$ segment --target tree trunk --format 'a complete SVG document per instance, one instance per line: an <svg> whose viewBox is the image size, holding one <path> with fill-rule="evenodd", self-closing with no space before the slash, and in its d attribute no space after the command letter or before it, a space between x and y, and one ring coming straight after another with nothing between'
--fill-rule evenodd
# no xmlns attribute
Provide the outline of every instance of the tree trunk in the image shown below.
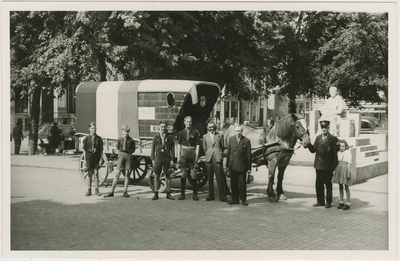
<svg viewBox="0 0 400 261"><path fill-rule="evenodd" d="M98 55L98 69L100 76L100 81L106 81L107 70L106 63L106 57L105 53L101 50L99 50Z"/></svg>
<svg viewBox="0 0 400 261"><path fill-rule="evenodd" d="M288 113L294 113L295 115L296 111L296 103L295 99L291 98L290 99L289 103L290 105L290 112Z"/></svg>
<svg viewBox="0 0 400 261"><path fill-rule="evenodd" d="M31 116L28 143L28 155L34 155L37 153L38 141L38 131L39 123L40 107L41 89L42 88L39 87L35 88L32 95Z"/></svg>

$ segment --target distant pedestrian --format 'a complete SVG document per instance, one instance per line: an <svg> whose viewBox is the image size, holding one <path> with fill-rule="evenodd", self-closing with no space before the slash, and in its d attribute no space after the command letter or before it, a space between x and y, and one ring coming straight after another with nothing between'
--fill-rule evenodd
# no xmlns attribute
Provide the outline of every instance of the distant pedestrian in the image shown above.
<svg viewBox="0 0 400 261"><path fill-rule="evenodd" d="M208 133L203 136L203 149L205 153L206 171L207 171L209 188L209 194L205 201L210 201L215 200L214 183L214 173L215 173L220 201L228 202L224 185L224 181L226 178L223 169L223 160L224 140L223 135L216 132L216 125L213 121L209 121L207 125Z"/></svg>
<svg viewBox="0 0 400 261"><path fill-rule="evenodd" d="M89 135L83 139L83 144L84 156L86 160L86 166L88 174L88 183L87 181L88 190L85 196L91 196L91 191L92 177L94 174L95 189L95 193L97 196L101 196L99 189L99 182L98 171L101 165L101 162L103 150L103 142L101 137L96 134L97 128L95 123L91 122L89 125Z"/></svg>
<svg viewBox="0 0 400 261"><path fill-rule="evenodd" d="M197 165L198 158L199 154L200 142L200 134L198 130L192 128L192 118L189 116L185 116L184 121L185 129L181 130L178 134L178 158L180 166L182 170L181 183L181 194L178 199L181 200L185 199L185 195L186 179L188 172L189 167L191 172L191 177L195 180L193 184L193 200L198 201L197 192L197 175L195 171L195 164Z"/></svg>
<svg viewBox="0 0 400 261"><path fill-rule="evenodd" d="M246 186L246 175L249 175L251 172L251 147L250 140L246 138L242 135L242 130L243 132L241 125L234 128L235 132L235 136L230 137L228 141L227 158L227 167L231 177L231 188L232 198L229 204L239 204L239 198L241 199L244 206L248 206L246 198L247 191Z"/></svg>
<svg viewBox="0 0 400 261"><path fill-rule="evenodd" d="M117 169L118 171L115 176L112 183L111 192L103 197L113 197L116 186L121 173L124 173L124 184L123 197L129 197L129 194L127 192L129 181L129 174L132 169L131 163L132 159L132 155L135 151L135 142L129 135L130 131L130 127L124 124L121 129L122 129L122 137L119 138L117 142L118 157L117 160Z"/></svg>
<svg viewBox="0 0 400 261"><path fill-rule="evenodd" d="M274 126L275 122L272 116L270 119L269 128L272 128Z"/></svg>
<svg viewBox="0 0 400 261"><path fill-rule="evenodd" d="M56 152L58 147L60 143L60 130L58 127L58 123L56 122L54 122L53 125L50 130L50 139L49 141L51 148L52 153L54 153Z"/></svg>
<svg viewBox="0 0 400 261"><path fill-rule="evenodd" d="M171 180L170 177L171 172L170 170L174 164L175 149L174 138L172 134L168 133L167 124L166 120L162 120L159 125L160 131L154 136L151 149L151 158L153 166L153 170L155 175L154 186L154 195L152 200L157 200L160 181L160 177L162 170L166 177L166 199L174 200L170 193Z"/></svg>
<svg viewBox="0 0 400 261"><path fill-rule="evenodd" d="M317 203L312 206L316 207L321 206L325 206L325 208L330 208L332 201L332 181L333 172L338 164L337 145L338 139L334 136L329 133L329 121L324 120L319 122L322 130L322 134L317 136L314 144L309 146L309 151L312 153L316 153L315 157L314 166L316 170L316 180L315 185L316 189ZM324 185L326 189L326 205L325 202L325 196Z"/></svg>
<svg viewBox="0 0 400 261"><path fill-rule="evenodd" d="M332 179L332 183L336 183L339 184L339 188L340 200L339 204L337 208L340 209L346 210L350 209L350 191L349 186L353 185L351 177L351 166L352 156L347 143L345 140L339 140L338 145L339 145L338 158L338 164L335 170L334 175ZM345 187L347 199L346 205L343 200L344 195L344 191L343 187Z"/></svg>
<svg viewBox="0 0 400 261"><path fill-rule="evenodd" d="M14 140L15 149L14 147L14 153L18 155L19 154L22 140L24 139L22 129L19 122L18 121L15 125L14 129L13 127L12 137Z"/></svg>

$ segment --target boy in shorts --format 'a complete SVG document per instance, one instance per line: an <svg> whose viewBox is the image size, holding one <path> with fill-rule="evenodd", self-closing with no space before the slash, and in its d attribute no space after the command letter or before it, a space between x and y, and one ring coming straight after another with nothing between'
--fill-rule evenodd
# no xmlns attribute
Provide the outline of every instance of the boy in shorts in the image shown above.
<svg viewBox="0 0 400 261"><path fill-rule="evenodd" d="M132 155L135 150L135 143L133 139L129 135L130 127L125 124L122 128L122 137L118 139L117 146L118 153L117 166L118 173L116 175L113 180L111 191L103 197L114 197L114 191L116 187L121 172L124 172L125 179L124 180L124 188L123 197L129 197L129 194L127 193L128 183L129 183L128 174L131 169L131 165Z"/></svg>
<svg viewBox="0 0 400 261"><path fill-rule="evenodd" d="M85 196L91 196L92 177L94 173L95 189L95 193L97 196L101 196L99 189L99 183L98 170L101 164L99 164L102 156L103 148L103 142L101 137L96 134L97 127L95 123L91 122L89 125L89 135L84 138L83 143L83 148L85 156L86 162L86 166L88 173L88 180L87 184L88 186L88 190Z"/></svg>
<svg viewBox="0 0 400 261"><path fill-rule="evenodd" d="M197 180L197 175L194 170L195 164L198 160L199 153L200 139L200 134L198 130L192 128L192 118L189 116L185 116L184 121L185 129L181 130L178 134L178 160L182 170L181 183L181 194L178 199L179 200L185 199L186 178L188 174L188 168L190 169L191 175L193 179ZM197 186L196 181L193 186L193 200L199 200L197 196Z"/></svg>

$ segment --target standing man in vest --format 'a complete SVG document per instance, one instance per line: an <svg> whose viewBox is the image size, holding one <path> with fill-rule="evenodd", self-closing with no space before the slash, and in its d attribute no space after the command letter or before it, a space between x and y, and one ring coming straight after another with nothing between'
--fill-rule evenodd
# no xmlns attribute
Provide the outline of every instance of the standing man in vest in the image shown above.
<svg viewBox="0 0 400 261"><path fill-rule="evenodd" d="M185 199L185 193L186 179L188 172L188 168L190 168L192 178L196 180L195 181L193 187L193 200L198 201L197 192L197 174L195 173L194 166L198 161L200 140L200 134L197 130L192 128L192 118L189 116L185 116L184 121L185 129L184 129L178 133L178 160L182 170L181 185L181 194L178 199L181 200Z"/></svg>
<svg viewBox="0 0 400 261"><path fill-rule="evenodd" d="M326 120L321 120L320 125L322 130L322 134L317 136L314 144L309 147L309 151L312 153L316 153L315 156L314 167L316 170L316 180L315 185L316 189L317 203L312 206L316 207L321 206L325 206L325 208L330 208L332 201L332 185L331 181L332 179L333 173L338 163L337 153L338 149L337 147L338 139L334 136L329 133L330 122ZM326 205L325 201L324 184L326 189Z"/></svg>
<svg viewBox="0 0 400 261"><path fill-rule="evenodd" d="M203 147L205 154L206 169L208 176L209 191L209 195L206 199L206 201L210 201L215 200L214 185L214 173L215 173L219 195L219 199L224 202L228 202L225 190L224 183L225 176L223 170L223 157L222 152L224 148L224 140L223 135L216 132L216 125L213 121L209 121L207 125L208 133L203 136Z"/></svg>
<svg viewBox="0 0 400 261"><path fill-rule="evenodd" d="M246 199L247 190L246 187L246 174L251 174L251 147L250 140L246 138L242 135L242 131L243 131L241 126L237 126L234 128L235 132L235 136L230 137L228 141L227 158L227 167L231 174L231 186L232 198L229 204L239 204L239 198L241 199L244 206L248 206Z"/></svg>
<svg viewBox="0 0 400 261"><path fill-rule="evenodd" d="M166 177L166 187L167 199L174 200L170 193L170 187L171 183L170 176L171 173L167 170L172 167L174 163L173 158L174 160L175 150L174 139L173 135L169 134L167 128L167 123L164 119L159 124L160 132L155 135L153 139L151 151L151 158L154 172L155 176L154 185L154 191L155 195L153 196L152 200L157 200L160 181L160 175L162 170Z"/></svg>

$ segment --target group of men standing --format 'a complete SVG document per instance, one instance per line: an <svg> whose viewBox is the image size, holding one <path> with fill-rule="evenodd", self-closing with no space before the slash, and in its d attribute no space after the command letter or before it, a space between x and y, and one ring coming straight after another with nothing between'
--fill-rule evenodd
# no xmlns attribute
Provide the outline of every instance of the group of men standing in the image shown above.
<svg viewBox="0 0 400 261"><path fill-rule="evenodd" d="M216 123L210 120L207 124L207 132L203 137L203 149L205 153L205 166L208 177L209 191L206 201L215 201L214 174L216 179L219 197L220 201L232 204L239 204L239 197L242 201L242 204L247 206L246 195L246 174L251 173L251 148L250 141L246 138L242 136L242 126L235 126L235 136L231 137L225 146L224 135L216 131ZM192 118L187 115L184 119L185 129L181 130L177 135L178 145L177 159L182 171L181 180L181 192L178 200L185 200L186 181L189 169L192 178L197 181L198 162L200 149L200 134L198 130L192 128ZM158 199L158 193L159 177L163 168L166 178L167 199L174 199L170 194L170 169L173 165L174 145L174 140L172 136L167 134L166 121L160 121L160 133L155 135L152 147L151 158L153 162L153 169L156 176L155 183L155 193L153 200ZM228 199L229 189L227 185L226 177L224 171L224 159L223 152L227 146L227 156L226 167L231 177L231 182L232 198L230 202ZM197 183L193 182L193 200L199 200L197 194Z"/></svg>
<svg viewBox="0 0 400 261"><path fill-rule="evenodd" d="M205 153L205 166L208 177L209 191L206 201L215 201L214 174L216 178L219 200L231 204L239 204L239 198L243 205L247 207L246 194L246 180L251 171L251 148L250 141L242 135L242 127L238 125L233 126L235 135L229 138L226 143L223 134L216 131L216 124L213 120L207 123L207 132L203 137L203 143L201 144L199 131L192 127L192 119L189 115L184 120L185 129L181 130L177 135L178 146L177 159L182 171L181 178L181 190L178 200L185 200L186 181L188 174L197 181L197 176L200 145L202 145ZM175 138L167 130L167 121L161 120L159 131L153 138L151 152L151 159L155 176L153 201L159 199L158 193L161 173L164 172L166 179L166 199L174 200L170 192L171 181L171 175L173 171L175 150ZM95 177L95 194L99 196L98 173L102 152L102 140L96 133L96 123L90 123L89 128L90 134L82 141L86 160L86 166L89 178L87 196L91 196L91 182L93 173ZM121 171L131 171L130 158L135 150L135 143L129 136L129 126L123 126L122 131L123 136L118 139L117 147L118 153L117 167L118 172L113 181L112 190L104 197L113 197L116 184ZM193 182L193 200L199 200L197 193L197 182ZM125 174L124 190L123 197L129 197L127 190L128 180ZM224 167L231 178L231 193L228 186ZM224 152L227 148L227 159L224 163ZM230 193L231 201L227 200Z"/></svg>

